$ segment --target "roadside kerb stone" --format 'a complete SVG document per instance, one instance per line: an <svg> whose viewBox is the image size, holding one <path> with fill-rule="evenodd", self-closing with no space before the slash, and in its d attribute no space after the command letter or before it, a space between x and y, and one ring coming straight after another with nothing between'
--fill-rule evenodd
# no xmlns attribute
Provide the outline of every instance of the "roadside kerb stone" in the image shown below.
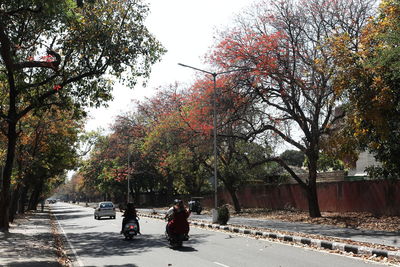
<svg viewBox="0 0 400 267"><path fill-rule="evenodd" d="M215 229L220 229L220 225L216 224L212 224L212 228Z"/></svg>
<svg viewBox="0 0 400 267"><path fill-rule="evenodd" d="M311 243L309 243L313 246L320 248L323 248L321 246L321 242L322 240L315 239L311 239Z"/></svg>
<svg viewBox="0 0 400 267"><path fill-rule="evenodd" d="M198 226L206 228L218 229L236 233L240 233L246 235L252 235L261 236L265 238L278 239L284 242L290 242L310 246L316 246L314 247L330 250L337 250L342 252L351 253L359 255L364 255L385 257L389 259L393 259L400 260L400 252L396 251L392 251L372 249L367 247L347 244L343 243L326 241L327 240L311 239L293 235L283 235L279 233L267 232L262 232L258 230L252 230L245 228L241 228L234 226L230 226L206 223L200 221L196 221L192 220L188 222L194 226ZM140 213L141 216L159 219L163 219L163 217L158 216L154 216L142 213Z"/></svg>
<svg viewBox="0 0 400 267"><path fill-rule="evenodd" d="M270 238L277 239L278 235L279 234L272 233L268 233L268 237Z"/></svg>
<svg viewBox="0 0 400 267"><path fill-rule="evenodd" d="M343 250L347 252L352 252L350 253L358 254L358 252L359 248L357 246L351 245L344 245Z"/></svg>
<svg viewBox="0 0 400 267"><path fill-rule="evenodd" d="M358 254L365 255L372 255L372 250L371 248L363 247L358 247Z"/></svg>
<svg viewBox="0 0 400 267"><path fill-rule="evenodd" d="M334 242L332 244L332 249L342 251L352 252L352 253L356 254L358 253L354 253L354 251L349 251L345 250L346 245L342 243Z"/></svg>
<svg viewBox="0 0 400 267"><path fill-rule="evenodd" d="M309 238L301 238L300 240L301 244L307 245L311 245L311 239Z"/></svg>
<svg viewBox="0 0 400 267"><path fill-rule="evenodd" d="M333 250L333 246L332 242L322 240L320 243L320 245L321 247L326 249Z"/></svg>
<svg viewBox="0 0 400 267"><path fill-rule="evenodd" d="M301 244L301 240L302 238L298 236L293 236L293 241L291 242L294 242L298 244Z"/></svg>
<svg viewBox="0 0 400 267"><path fill-rule="evenodd" d="M388 251L388 258L391 259L395 259L400 260L400 252L398 251Z"/></svg>
<svg viewBox="0 0 400 267"><path fill-rule="evenodd" d="M371 254L372 252L372 256L373 255L384 257L388 257L388 251L380 250L372 250Z"/></svg>
<svg viewBox="0 0 400 267"><path fill-rule="evenodd" d="M284 241L293 242L294 237L286 235L284 235L283 238Z"/></svg>

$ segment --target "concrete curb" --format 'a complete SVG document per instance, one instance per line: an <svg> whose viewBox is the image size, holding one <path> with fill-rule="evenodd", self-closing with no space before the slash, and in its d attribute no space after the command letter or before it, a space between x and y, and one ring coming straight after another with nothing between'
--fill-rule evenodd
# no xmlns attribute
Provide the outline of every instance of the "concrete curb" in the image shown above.
<svg viewBox="0 0 400 267"><path fill-rule="evenodd" d="M317 246L315 247L331 250L336 250L344 252L351 253L359 255L376 256L385 257L389 259L393 259L400 260L400 251L380 250L362 246L352 245L344 243L334 242L323 240L307 238L293 235L283 235L279 233L275 232L267 232L259 230L253 230L231 226L207 223L198 221L191 220L189 223L195 226L199 226L205 228L219 229L222 230L235 233L240 233L246 235L253 235L273 239L277 239L281 241L287 242L291 242L303 245L312 246ZM164 219L164 216L150 214L140 213L140 216L157 219Z"/></svg>

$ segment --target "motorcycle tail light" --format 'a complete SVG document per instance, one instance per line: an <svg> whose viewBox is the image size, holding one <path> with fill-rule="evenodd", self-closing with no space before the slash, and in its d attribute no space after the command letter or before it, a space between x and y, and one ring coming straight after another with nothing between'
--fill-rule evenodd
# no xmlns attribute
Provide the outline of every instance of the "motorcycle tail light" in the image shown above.
<svg viewBox="0 0 400 267"><path fill-rule="evenodd" d="M131 229L133 229L136 228L132 225L131 224L129 228Z"/></svg>

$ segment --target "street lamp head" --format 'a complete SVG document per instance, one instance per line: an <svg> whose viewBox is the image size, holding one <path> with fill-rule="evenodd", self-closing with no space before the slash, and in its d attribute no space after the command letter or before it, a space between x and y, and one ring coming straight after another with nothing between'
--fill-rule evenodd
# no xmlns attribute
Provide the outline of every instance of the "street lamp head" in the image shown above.
<svg viewBox="0 0 400 267"><path fill-rule="evenodd" d="M188 67L190 66L180 63L177 64L184 67Z"/></svg>
<svg viewBox="0 0 400 267"><path fill-rule="evenodd" d="M184 67L192 69L205 73L209 74L214 75L214 73L201 69L195 67L180 63L178 63L178 65Z"/></svg>

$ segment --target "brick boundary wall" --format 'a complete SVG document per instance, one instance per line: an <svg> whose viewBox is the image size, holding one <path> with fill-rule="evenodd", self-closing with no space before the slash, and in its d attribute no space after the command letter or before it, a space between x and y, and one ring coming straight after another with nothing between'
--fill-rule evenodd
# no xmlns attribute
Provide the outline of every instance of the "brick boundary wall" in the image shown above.
<svg viewBox="0 0 400 267"><path fill-rule="evenodd" d="M317 186L320 207L321 211L340 212L368 212L379 215L400 215L400 181L374 180L375 181L344 181L324 183L318 183ZM306 211L308 208L307 199L305 193L298 184L287 184L283 185L262 185L246 186L239 190L237 194L242 208L263 208L278 209L293 208ZM219 190L219 199L221 203L232 204L231 198L229 194L226 190ZM205 207L213 207L213 196L207 196L202 202Z"/></svg>

